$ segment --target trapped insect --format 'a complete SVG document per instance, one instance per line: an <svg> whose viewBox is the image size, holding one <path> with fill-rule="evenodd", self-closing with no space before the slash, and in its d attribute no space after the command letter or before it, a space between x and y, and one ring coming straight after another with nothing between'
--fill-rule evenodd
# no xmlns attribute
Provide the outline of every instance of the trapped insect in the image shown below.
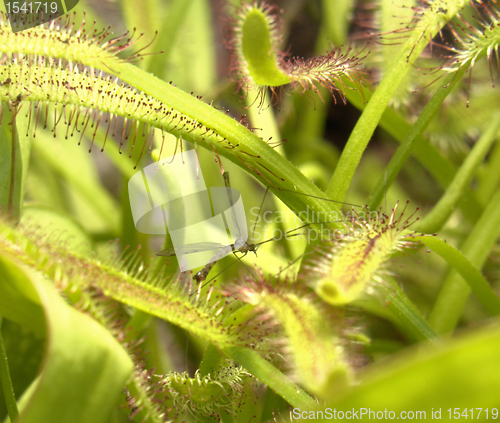
<svg viewBox="0 0 500 423"><path fill-rule="evenodd" d="M287 239L301 235L301 231L312 223L307 223L285 232L281 232L263 241L255 243L247 242L246 237L242 237L238 225L238 221L233 212L232 219L238 230L238 237L233 244L225 245L214 242L204 242L188 244L179 247L166 249L157 253L158 256L171 256L190 254L201 252L214 250L216 252L205 266L194 275L193 279L199 283L205 280L216 263L223 258L231 253L235 254L239 252L243 255L238 258L240 260L249 253L247 252L252 252L257 256L257 249L262 245L269 242L279 240L283 238ZM261 219L260 213L263 206L268 189L267 188L255 218L251 238L254 237L257 224ZM223 176L226 188L230 188L229 172L224 172ZM232 196L231 190L227 190L231 207L234 203ZM310 217L308 212L308 220L318 224L319 222L314 222L314 216ZM327 229L327 233L331 235L331 229ZM334 201L332 200L319 198L326 201Z"/></svg>
<svg viewBox="0 0 500 423"><path fill-rule="evenodd" d="M211 270L219 260L233 252L233 253L240 252L244 256L249 252L256 254L257 248L261 245L274 239L274 238L255 244L247 242L245 237L242 237L240 229L238 225L238 220L234 214L232 207L234 203L232 196L231 190L228 190L229 203L232 211L232 220L238 231L238 237L234 243L229 245L225 245L213 242L206 242L190 244L175 248L171 248L158 252L157 255L162 256L173 256L183 254L188 254L213 250L218 250L210 260L201 270L197 272L193 278L198 283L206 279ZM223 176L226 188L230 188L229 172L224 172Z"/></svg>

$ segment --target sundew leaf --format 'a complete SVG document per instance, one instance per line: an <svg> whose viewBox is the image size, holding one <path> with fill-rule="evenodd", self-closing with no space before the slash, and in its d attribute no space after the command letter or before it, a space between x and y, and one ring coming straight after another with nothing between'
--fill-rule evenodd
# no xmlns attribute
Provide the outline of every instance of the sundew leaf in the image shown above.
<svg viewBox="0 0 500 423"><path fill-rule="evenodd" d="M57 116L73 115L72 128L63 128L64 119L60 119L59 134L76 131L75 125L84 127L79 137L87 130L94 130L110 115L108 126L120 116L127 118L129 132L122 131L124 139L133 129L132 138L145 127L169 133L188 142L192 142L231 160L243 169L251 173L297 213L308 208L329 215L339 207L321 202L317 198L323 196L321 191L257 135L240 122L201 101L195 96L181 90L126 62L113 53L130 47L132 41L125 41L125 36L105 41L112 34L107 30L95 38L87 25L70 19L68 26L63 20L57 20L53 27L38 27L23 31L23 37L12 33L7 25L0 26L0 51L6 59L1 90L9 101L17 101L21 94L21 104L30 102L31 114L39 102L48 103L51 109L57 103ZM40 65L35 59L40 54L49 61ZM307 197L292 195L288 191L295 191L314 196ZM13 63L12 58L22 58L22 65ZM134 151L148 151L144 143ZM134 144L131 140L132 146L126 145L131 156ZM75 71L74 63L78 63L81 73ZM95 102L87 102L99 92ZM29 75L22 71L27 67L31 70ZM45 65L50 63L55 64L54 68ZM127 60L138 58L131 55ZM122 81L117 82L113 75ZM133 106L130 111L126 105Z"/></svg>
<svg viewBox="0 0 500 423"><path fill-rule="evenodd" d="M245 324L240 327L234 325L234 321L225 322L224 306L221 297L211 291L195 298L190 296L180 278L166 277L161 267L143 267L140 255L132 254L124 264L134 267L131 271L117 262L111 263L106 259L92 258L75 253L44 239L30 240L32 234L14 230L0 223L0 250L26 264L44 273L47 277L55 282L57 287L63 290L74 304L78 304L96 290L106 296L181 327L198 336L208 340L219 347L244 346L259 341L263 335L260 329L263 325Z"/></svg>
<svg viewBox="0 0 500 423"><path fill-rule="evenodd" d="M351 379L350 368L346 358L348 354L343 347L343 342L337 332L338 320L337 316L328 314L302 293L291 292L279 286L268 286L262 281L227 289L229 293L233 289L238 299L266 310L269 314L282 325L287 337L287 347L293 357L292 361L301 384L317 396L321 398L327 397L333 388L342 388L348 385Z"/></svg>
<svg viewBox="0 0 500 423"><path fill-rule="evenodd" d="M132 372L133 364L129 356L114 338L101 326L88 316L70 307L59 295L53 286L35 274L25 270L13 260L3 256L0 260L3 269L10 269L11 273L2 272L2 282L8 285L10 290L26 301L26 286L36 290L45 315L47 338L46 350L42 368L34 385L28 389L28 393L22 402L24 406L16 423L35 423L46 422L71 423L106 422L118 400L126 381Z"/></svg>

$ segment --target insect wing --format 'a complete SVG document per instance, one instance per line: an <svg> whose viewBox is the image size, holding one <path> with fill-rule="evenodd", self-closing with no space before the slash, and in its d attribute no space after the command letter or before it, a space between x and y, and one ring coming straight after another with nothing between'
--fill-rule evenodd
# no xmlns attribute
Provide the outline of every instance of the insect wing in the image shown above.
<svg viewBox="0 0 500 423"><path fill-rule="evenodd" d="M172 256L188 254L220 249L226 247L220 243L210 242L203 242L199 243L187 244L179 247L166 249L158 252L156 256Z"/></svg>

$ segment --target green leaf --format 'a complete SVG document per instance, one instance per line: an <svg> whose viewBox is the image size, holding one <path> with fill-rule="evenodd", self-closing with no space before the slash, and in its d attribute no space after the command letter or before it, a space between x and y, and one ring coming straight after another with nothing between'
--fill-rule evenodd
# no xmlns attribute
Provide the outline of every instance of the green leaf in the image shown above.
<svg viewBox="0 0 500 423"><path fill-rule="evenodd" d="M131 359L109 332L88 316L68 306L50 283L5 257L1 257L0 261L3 270L2 281L17 297L25 302L33 301L33 289L37 292L44 311L48 338L43 366L39 377L23 399L23 405L18 423L56 422L61 423L96 423L108 421L114 407L133 368ZM4 269L10 269L10 274L6 273Z"/></svg>
<svg viewBox="0 0 500 423"><path fill-rule="evenodd" d="M11 420L16 420L19 414L15 397L14 390L10 373L9 364L2 332L1 329L2 319L0 316L0 378L1 386L3 393L3 397Z"/></svg>
<svg viewBox="0 0 500 423"><path fill-rule="evenodd" d="M454 329L463 311L466 302L471 292L471 286L453 269L447 276L444 281L437 297L432 311L429 316L429 323L437 333L445 333ZM500 191L497 191L490 201L480 218L468 235L461 247L461 252L470 262L476 268L481 270L487 258L499 235L500 221Z"/></svg>
<svg viewBox="0 0 500 423"><path fill-rule="evenodd" d="M9 370L11 376L15 397L19 398L36 377L42 360L45 349L46 338L37 335L27 327L19 325L3 318L1 331L4 340ZM0 421L3 422L7 414L7 408L3 401L0 400ZM4 396L2 395L0 387L0 397Z"/></svg>
<svg viewBox="0 0 500 423"><path fill-rule="evenodd" d="M169 10L167 15L168 23L164 24L166 33L176 44L167 47L169 58L168 64L161 69L156 75L163 75L167 78L176 81L176 85L186 91L193 91L208 98L212 95L217 83L216 48L215 36L213 32L214 25L212 21L209 0L183 0L179 2L169 2ZM172 18L181 20L172 25ZM171 11L175 13L175 17L170 16ZM177 33L169 32L175 29ZM167 68L169 73L164 73ZM186 57L191 58L186 61ZM182 6L177 3L182 3Z"/></svg>
<svg viewBox="0 0 500 423"><path fill-rule="evenodd" d="M346 41L347 35L349 28L350 20L354 2L351 0L332 1L324 0L322 2L324 24L327 30L328 37L332 40L333 44L337 46L343 45Z"/></svg>
<svg viewBox="0 0 500 423"><path fill-rule="evenodd" d="M37 136L37 140L33 147L35 153L47 163L71 189L71 195L74 196L73 201L79 200L74 210L79 215L81 224L88 230L95 230L104 229L115 234L119 233L119 213L116 201L102 185L99 181L97 171L86 149L71 142L61 145L46 132L40 132ZM84 204L85 209L81 210Z"/></svg>
<svg viewBox="0 0 500 423"><path fill-rule="evenodd" d="M21 220L21 224L36 229L41 229L42 233L49 234L54 237L52 242L55 242L77 254L88 255L92 254L91 241L80 225L69 216L61 214L47 207L39 206L28 206L23 209Z"/></svg>
<svg viewBox="0 0 500 423"><path fill-rule="evenodd" d="M30 282L23 274L19 267L14 264L0 255L0 315L12 321L29 328L37 334L44 334L45 330L43 311L39 298L33 286Z"/></svg>
<svg viewBox="0 0 500 423"><path fill-rule="evenodd" d="M497 139L496 135L500 125L500 113L493 114L493 119L466 158L445 193L434 207L432 211L425 216L425 219L417 223L416 230L428 233L439 231L449 218L470 183L478 168L483 161L490 150L492 144Z"/></svg>
<svg viewBox="0 0 500 423"><path fill-rule="evenodd" d="M394 155L389 163L383 176L379 180L376 187L371 194L369 203L371 208L375 208L379 205L384 193L391 185L394 180L403 167L411 153L415 151L415 144L419 143L423 145L421 136L431 120L436 114L447 96L453 89L460 80L465 70L456 74L450 75L444 82L444 87L437 90L420 115L416 123L412 126L405 139Z"/></svg>
<svg viewBox="0 0 500 423"><path fill-rule="evenodd" d="M500 326L497 322L474 333L469 333L438 347L429 345L401 353L398 358L374 366L362 376L359 385L341 398L328 404L332 409L347 410L357 407L370 408L375 411L384 409L397 411L426 410L428 420L432 409L442 408L443 415L448 407L480 407L485 408L498 406L498 394L500 387L500 381L498 377L500 366L498 358L500 354Z"/></svg>
<svg viewBox="0 0 500 423"><path fill-rule="evenodd" d="M278 86L290 83L290 78L286 75L278 68L277 63L276 53L273 49L273 43L271 30L268 21L269 19L264 10L258 7L253 7L245 15L241 31L242 33L242 51L248 67L248 71L257 85L261 85Z"/></svg>
<svg viewBox="0 0 500 423"><path fill-rule="evenodd" d="M315 401L297 385L293 384L291 380L271 364L257 354L256 352L246 348L236 347L224 348L223 351L245 368L256 377L266 384L289 403L293 406L306 409L311 409L315 406Z"/></svg>
<svg viewBox="0 0 500 423"><path fill-rule="evenodd" d="M446 24L446 20L451 18L466 4L465 0L451 2L447 5L443 3L442 8L446 13L442 14L434 12L434 7L438 10L441 2L437 1L429 11L423 15L416 28L412 31L399 51L383 79L374 93L352 132L329 184L327 194L339 201L343 201L356 169L367 146L390 100L407 73L411 68L413 63L425 47L430 39Z"/></svg>
<svg viewBox="0 0 500 423"><path fill-rule="evenodd" d="M480 301L488 312L492 315L496 315L500 314L500 300L489 283L479 270L458 250L446 242L435 237L416 237L416 239L435 251L449 263L461 276L466 281L470 288Z"/></svg>
<svg viewBox="0 0 500 423"><path fill-rule="evenodd" d="M21 205L22 180L23 166L21 152L21 148L15 122L16 108L11 104L2 103L2 109L4 112L2 119L2 124L0 130L0 180L4 181L0 186L0 207L2 214L6 214L10 218L17 220L19 217Z"/></svg>
<svg viewBox="0 0 500 423"><path fill-rule="evenodd" d="M170 71L167 65L173 49L180 35L180 29L187 21L187 16L190 8L193 2L192 0L173 0L168 3L168 11L163 17L162 23L159 29L159 33L155 41L155 44L151 47L151 51L163 51L162 54L155 55L150 59L148 70L153 74L162 77L166 70Z"/></svg>

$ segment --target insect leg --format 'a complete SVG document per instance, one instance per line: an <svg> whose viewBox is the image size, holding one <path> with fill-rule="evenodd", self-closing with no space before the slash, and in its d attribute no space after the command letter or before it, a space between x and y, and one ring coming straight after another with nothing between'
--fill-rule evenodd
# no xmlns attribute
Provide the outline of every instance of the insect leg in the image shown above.
<svg viewBox="0 0 500 423"><path fill-rule="evenodd" d="M230 183L229 172L224 171L223 175L225 186L226 186L229 199L229 201L231 212L231 216L233 220L233 222L236 227L238 233L238 237L241 236L241 232L239 226L238 227L237 217L234 208L233 209L234 203Z"/></svg>

